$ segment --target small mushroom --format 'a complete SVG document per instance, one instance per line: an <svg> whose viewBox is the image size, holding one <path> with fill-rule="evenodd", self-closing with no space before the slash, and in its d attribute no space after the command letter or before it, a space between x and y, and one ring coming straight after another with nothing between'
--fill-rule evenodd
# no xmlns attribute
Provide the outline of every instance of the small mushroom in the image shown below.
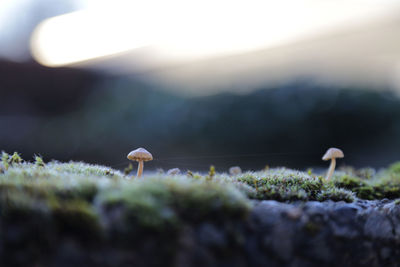
<svg viewBox="0 0 400 267"><path fill-rule="evenodd" d="M343 158L344 156L343 151L337 148L329 148L325 154L322 158L324 161L331 160L330 166L326 177L326 180L330 180L330 179L332 176L335 169L336 163L336 158Z"/></svg>
<svg viewBox="0 0 400 267"><path fill-rule="evenodd" d="M174 169L170 169L167 171L167 175L177 175L181 173L181 172L179 168L172 168Z"/></svg>
<svg viewBox="0 0 400 267"><path fill-rule="evenodd" d="M149 161L153 160L153 158L152 154L145 149L143 148L139 148L137 149L132 151L128 154L127 158L130 160L134 161L138 161L138 166L137 177L141 177L143 172L143 169L144 161Z"/></svg>
<svg viewBox="0 0 400 267"><path fill-rule="evenodd" d="M234 167L230 167L229 170L230 175L237 175L242 173L242 171L240 167L238 166L232 166Z"/></svg>

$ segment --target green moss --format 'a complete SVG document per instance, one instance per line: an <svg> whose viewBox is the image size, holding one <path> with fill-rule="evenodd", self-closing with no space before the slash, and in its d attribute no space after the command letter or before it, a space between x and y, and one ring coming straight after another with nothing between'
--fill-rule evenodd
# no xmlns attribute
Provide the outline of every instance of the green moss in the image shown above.
<svg viewBox="0 0 400 267"><path fill-rule="evenodd" d="M391 164L388 169L389 172L400 175L400 162L396 162L392 164Z"/></svg>
<svg viewBox="0 0 400 267"><path fill-rule="evenodd" d="M211 165L209 170L208 175L206 178L206 180L210 181L213 180L213 179L216 174L215 167L212 165Z"/></svg>
<svg viewBox="0 0 400 267"><path fill-rule="evenodd" d="M129 175L133 170L133 166L130 162L129 165L124 169L124 173L125 175Z"/></svg>
<svg viewBox="0 0 400 267"><path fill-rule="evenodd" d="M44 161L43 161L42 157L41 157L37 155L35 155L35 165L39 167L44 167L45 165Z"/></svg>
<svg viewBox="0 0 400 267"><path fill-rule="evenodd" d="M374 191L374 187L370 186L361 186L363 187L356 188L354 189L358 197L364 199L371 200L376 199L378 191L377 193L375 189Z"/></svg>
<svg viewBox="0 0 400 267"><path fill-rule="evenodd" d="M232 186L223 186L217 183L201 182L194 182L189 180L173 179L163 179L156 177L150 178L143 182L134 182L121 189L115 189L107 190L99 194L96 200L104 211L122 208L127 225L137 226L154 229L161 229L165 227L177 226L186 221L193 221L209 219L212 220L222 216L226 219L246 216L249 209L250 205L246 197L240 192Z"/></svg>
<svg viewBox="0 0 400 267"><path fill-rule="evenodd" d="M348 189L350 190L361 187L366 185L366 184L361 178L353 176L347 175L349 174L345 174L343 175L337 175L333 177L333 182L336 187L338 187Z"/></svg>
<svg viewBox="0 0 400 267"><path fill-rule="evenodd" d="M23 160L17 152L14 152L12 156L9 158L9 162L11 165L16 164L22 163Z"/></svg>
<svg viewBox="0 0 400 267"><path fill-rule="evenodd" d="M245 173L237 177L237 181L241 182L253 187L256 192L253 198L260 199L272 199L280 201L305 200L317 200L318 195L324 187L324 183L322 177L312 176L307 173L280 168L276 169L272 168L262 172L250 173Z"/></svg>
<svg viewBox="0 0 400 267"><path fill-rule="evenodd" d="M1 161L5 168L0 174L0 220L11 224L35 221L33 230L38 225L47 225L39 233L50 238L54 235L68 235L85 240L99 240L105 237L104 232L110 233L116 231L122 239L127 235L134 238L144 230L157 233L178 231L187 223L194 224L204 221L223 223L245 219L251 208L251 199L272 199L280 201L312 200L323 201L327 200L352 202L357 197L365 199L379 199L383 198L400 199L400 181L399 162L378 172L369 168L359 170L348 167L336 172L332 181L326 181L321 177L313 174L312 170L304 172L281 168L267 168L257 172L248 172L235 176L216 172L212 166L207 174L195 173L190 171L186 174L170 176L164 173L160 173L140 179L131 179L119 171L108 167L77 162L62 163L54 161L45 164L41 157L36 156L33 163L25 161L16 153L11 156L3 152Z"/></svg>
<svg viewBox="0 0 400 267"><path fill-rule="evenodd" d="M9 156L10 158L9 154L3 151L2 152L1 160L3 167L4 165L4 169L7 170L9 166Z"/></svg>
<svg viewBox="0 0 400 267"><path fill-rule="evenodd" d="M340 188L335 188L329 187L325 189L318 193L317 198L318 201L322 201L329 200L338 201L353 202L355 198L355 194L351 191Z"/></svg>
<svg viewBox="0 0 400 267"><path fill-rule="evenodd" d="M392 199L400 197L400 174L399 170L400 163L397 163L390 165L388 169L381 170L379 173L369 168L365 168L360 170L355 170L351 168L346 168L341 172L337 172L334 177L333 182L336 187L348 189L356 193L357 197L369 200L387 198Z"/></svg>

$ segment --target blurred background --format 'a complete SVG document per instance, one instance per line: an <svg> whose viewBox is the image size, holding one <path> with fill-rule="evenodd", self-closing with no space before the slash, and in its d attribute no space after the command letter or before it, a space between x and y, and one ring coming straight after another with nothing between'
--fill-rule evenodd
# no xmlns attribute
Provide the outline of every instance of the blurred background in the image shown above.
<svg viewBox="0 0 400 267"><path fill-rule="evenodd" d="M183 170L205 170L213 163L218 171L226 171L229 166L239 165L244 169L259 169L267 165L304 169L308 167L324 167L329 164L320 160L328 147L340 147L346 155L338 164L382 167L400 158L400 2L392 0L370 0L228 1L150 0L146 1L56 0L0 0L0 150L20 152L25 159L31 159L34 154L41 154L45 160L57 159L62 161L77 160L123 168L128 164L126 153L138 147L146 147L156 159L146 164L147 169L178 167Z"/></svg>

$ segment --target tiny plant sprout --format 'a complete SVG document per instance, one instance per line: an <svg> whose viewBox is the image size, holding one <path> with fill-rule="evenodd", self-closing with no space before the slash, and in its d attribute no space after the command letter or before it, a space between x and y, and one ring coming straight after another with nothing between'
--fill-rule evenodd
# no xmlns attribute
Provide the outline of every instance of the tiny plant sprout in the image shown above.
<svg viewBox="0 0 400 267"><path fill-rule="evenodd" d="M343 158L344 156L343 152L340 149L336 148L329 148L322 158L324 161L331 160L330 166L326 177L326 180L330 180L330 179L332 176L335 169L336 163L336 158Z"/></svg>
<svg viewBox="0 0 400 267"><path fill-rule="evenodd" d="M17 152L14 152L10 159L9 158L9 162L12 164L10 165L22 163L23 160Z"/></svg>
<svg viewBox="0 0 400 267"><path fill-rule="evenodd" d="M129 165L124 169L124 173L125 175L129 175L129 173L133 170L133 166L130 162Z"/></svg>
<svg viewBox="0 0 400 267"><path fill-rule="evenodd" d="M241 168L238 166L232 166L234 167L230 167L229 170L229 174L232 175L232 176L241 174L242 172Z"/></svg>
<svg viewBox="0 0 400 267"><path fill-rule="evenodd" d="M145 149L143 148L139 148L137 149L132 151L128 154L127 158L130 160L134 161L138 161L138 166L137 177L141 177L143 172L143 162L145 161L149 161L153 160L153 158L152 154Z"/></svg>
<svg viewBox="0 0 400 267"><path fill-rule="evenodd" d="M207 176L206 179L208 181L214 180L213 179L216 173L215 168L213 165L211 165Z"/></svg>
<svg viewBox="0 0 400 267"><path fill-rule="evenodd" d="M39 167L45 167L45 164L42 158L43 157L41 157L37 155L34 156L35 160L35 165Z"/></svg>
<svg viewBox="0 0 400 267"><path fill-rule="evenodd" d="M180 169L178 168L175 168L171 169L167 171L167 175L177 175L181 173Z"/></svg>
<svg viewBox="0 0 400 267"><path fill-rule="evenodd" d="M5 168L3 164L0 162L0 173L4 173L5 172Z"/></svg>
<svg viewBox="0 0 400 267"><path fill-rule="evenodd" d="M3 151L2 153L1 160L1 161L3 165L3 169L7 170L9 166L9 156L10 158L9 154Z"/></svg>

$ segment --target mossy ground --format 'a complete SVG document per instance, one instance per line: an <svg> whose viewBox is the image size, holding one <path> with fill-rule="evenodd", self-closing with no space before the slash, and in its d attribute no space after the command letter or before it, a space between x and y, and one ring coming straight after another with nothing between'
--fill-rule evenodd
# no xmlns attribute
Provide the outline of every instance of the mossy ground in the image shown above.
<svg viewBox="0 0 400 267"><path fill-rule="evenodd" d="M239 219L245 217L251 208L251 199L287 201L327 200L352 202L356 197L364 199L400 198L400 163L395 163L388 168L377 172L372 169L360 169L346 168L336 171L332 181L326 181L322 176L314 174L311 170L304 172L281 168L272 168L254 172L246 172L232 176L225 173L216 173L213 167L208 174L194 173L190 172L172 176L164 174L147 175L139 179L108 167L75 162L63 163L53 161L46 164L38 155L33 162L27 162L21 159L18 154L9 155L3 152L0 174L0 215L3 220L15 221L33 215L37 218L42 218L44 224L51 225L53 231L58 232L84 233L78 237L84 239L88 237L104 238L102 228L115 227L116 221L119 228L114 231L130 233L137 227L157 231L166 227L171 230L177 229L186 223L193 223L208 219L216 220Z"/></svg>

